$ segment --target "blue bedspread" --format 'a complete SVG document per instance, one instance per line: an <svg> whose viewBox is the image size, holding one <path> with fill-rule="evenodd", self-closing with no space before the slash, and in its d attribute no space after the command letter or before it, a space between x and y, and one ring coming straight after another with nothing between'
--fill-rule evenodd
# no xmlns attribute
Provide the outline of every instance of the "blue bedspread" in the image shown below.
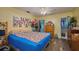
<svg viewBox="0 0 79 59"><path fill-rule="evenodd" d="M27 39L20 37L17 36L13 34L10 34L8 37L8 41L9 45L13 46L15 48L19 49L21 51L38 51L43 50L43 49L45 46L51 39L50 33L48 33L49 35L42 39L40 42L36 43Z"/></svg>

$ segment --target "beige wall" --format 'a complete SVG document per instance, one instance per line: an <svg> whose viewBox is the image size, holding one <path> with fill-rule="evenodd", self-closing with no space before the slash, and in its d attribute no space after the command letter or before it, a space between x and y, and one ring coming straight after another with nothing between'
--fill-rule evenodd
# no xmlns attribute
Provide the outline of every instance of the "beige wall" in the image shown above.
<svg viewBox="0 0 79 59"><path fill-rule="evenodd" d="M55 35L56 33L60 36L58 37L61 37L60 33L61 33L60 23L61 17L66 16L73 16L77 17L78 24L79 26L79 8L77 8L72 11L65 12L51 15L46 16L42 17L37 17L27 13L25 11L17 9L18 8L10 8L6 7L8 8L0 8L0 21L8 21L8 32L12 30L16 30L14 29L18 30L16 29L22 29L31 30L31 27L30 26L26 28L24 27L18 28L20 27L15 28L17 27L13 27L13 23L12 20L13 18L11 17L15 16L20 17L24 17L30 19L34 19L34 18L48 20L52 20L54 22L55 28Z"/></svg>
<svg viewBox="0 0 79 59"><path fill-rule="evenodd" d="M73 11L67 11L69 12L57 13L59 14L50 15L42 17L39 17L39 19L50 20L52 20L54 24L55 30L55 35L57 33L59 35L59 39L61 36L61 32L60 23L61 17L68 16L73 16Z"/></svg>
<svg viewBox="0 0 79 59"><path fill-rule="evenodd" d="M61 17L66 16L72 16L76 17L77 21L77 25L79 26L79 8L75 8L74 10L66 12L55 14L42 17L37 17L40 19L48 20L52 20L54 22L55 28L55 35L57 33L59 35L59 39L61 37L61 33L60 35L61 31L60 24Z"/></svg>
<svg viewBox="0 0 79 59"><path fill-rule="evenodd" d="M77 23L78 21L77 25L79 26L79 8L77 8L73 11L73 15L77 18Z"/></svg>
<svg viewBox="0 0 79 59"><path fill-rule="evenodd" d="M16 30L21 29L31 30L31 29L30 25L28 28L24 27L19 27L21 28L17 27L13 27L13 21L12 23L13 19L12 21L13 17L12 19L13 16L19 17L23 17L28 19L32 19L35 18L33 15L29 14L24 11L14 8L10 8L6 7L8 8L0 8L0 21L8 21L8 32L12 30Z"/></svg>

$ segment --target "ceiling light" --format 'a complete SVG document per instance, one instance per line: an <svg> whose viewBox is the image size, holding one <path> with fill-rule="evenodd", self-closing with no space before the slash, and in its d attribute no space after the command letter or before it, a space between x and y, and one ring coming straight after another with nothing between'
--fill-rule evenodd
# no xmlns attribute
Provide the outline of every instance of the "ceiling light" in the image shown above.
<svg viewBox="0 0 79 59"><path fill-rule="evenodd" d="M47 8L43 7L39 10L41 11L41 15L46 15L47 11Z"/></svg>

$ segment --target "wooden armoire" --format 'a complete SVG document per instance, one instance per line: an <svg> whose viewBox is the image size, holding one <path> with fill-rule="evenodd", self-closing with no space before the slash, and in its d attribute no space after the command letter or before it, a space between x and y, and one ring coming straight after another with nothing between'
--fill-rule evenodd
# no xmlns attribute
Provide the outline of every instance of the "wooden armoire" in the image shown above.
<svg viewBox="0 0 79 59"><path fill-rule="evenodd" d="M44 30L45 32L49 32L50 33L52 38L54 38L54 24L50 22L49 22L45 25Z"/></svg>

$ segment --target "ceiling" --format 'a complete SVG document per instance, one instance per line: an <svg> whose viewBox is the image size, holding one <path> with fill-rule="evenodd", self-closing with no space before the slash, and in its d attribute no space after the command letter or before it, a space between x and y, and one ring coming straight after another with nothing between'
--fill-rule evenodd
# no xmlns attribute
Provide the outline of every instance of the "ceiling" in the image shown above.
<svg viewBox="0 0 79 59"><path fill-rule="evenodd" d="M34 15L34 16L38 16L49 15L59 13L63 12L70 11L74 9L74 7L15 7L17 8L25 11ZM41 12L45 11L46 11L43 15ZM43 11L43 9L44 9L44 10Z"/></svg>

